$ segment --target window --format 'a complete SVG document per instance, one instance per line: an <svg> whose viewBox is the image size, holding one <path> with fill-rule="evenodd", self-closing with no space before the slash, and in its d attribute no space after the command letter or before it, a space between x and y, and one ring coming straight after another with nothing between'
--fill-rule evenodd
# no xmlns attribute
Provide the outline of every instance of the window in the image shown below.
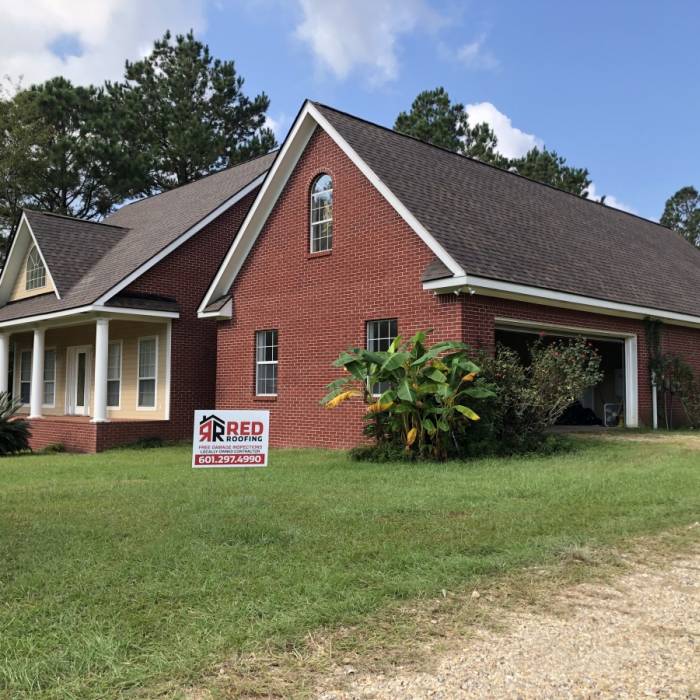
<svg viewBox="0 0 700 700"><path fill-rule="evenodd" d="M396 319L382 319L367 322L366 330L367 350L375 352L386 351L398 334L398 325ZM390 388L389 382L378 382L372 388L373 395L380 395Z"/></svg>
<svg viewBox="0 0 700 700"><path fill-rule="evenodd" d="M138 339L138 408L156 408L157 347L157 339L154 337Z"/></svg>
<svg viewBox="0 0 700 700"><path fill-rule="evenodd" d="M32 353L32 350L23 350L20 354L20 399L22 404L29 404L31 396Z"/></svg>
<svg viewBox="0 0 700 700"><path fill-rule="evenodd" d="M35 246L31 248L28 255L26 265L25 288L28 291L46 286L46 270L40 256L39 252Z"/></svg>
<svg viewBox="0 0 700 700"><path fill-rule="evenodd" d="M107 389L107 406L110 408L120 408L120 403L121 375L122 371L122 345L120 341L109 343L108 350Z"/></svg>
<svg viewBox="0 0 700 700"><path fill-rule="evenodd" d="M277 381L278 347L277 330L256 331L256 394L260 396L269 396L277 394Z"/></svg>
<svg viewBox="0 0 700 700"><path fill-rule="evenodd" d="M55 391L56 369L56 351L52 349L50 350L45 350L44 359L43 394L43 405L47 407L53 407L55 404Z"/></svg>
<svg viewBox="0 0 700 700"><path fill-rule="evenodd" d="M311 189L311 253L327 251L332 250L333 202L333 185L331 177L325 173L316 178Z"/></svg>

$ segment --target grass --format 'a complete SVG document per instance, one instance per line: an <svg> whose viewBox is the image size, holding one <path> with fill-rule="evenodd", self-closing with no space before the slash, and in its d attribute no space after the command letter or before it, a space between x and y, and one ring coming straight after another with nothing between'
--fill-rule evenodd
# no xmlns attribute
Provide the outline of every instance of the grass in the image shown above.
<svg viewBox="0 0 700 700"><path fill-rule="evenodd" d="M357 624L396 601L441 595L441 591L484 577L511 575L523 567L545 565L576 549L603 546L693 522L700 515L700 475L698 446L684 443L599 441L587 438L578 452L565 456L439 464L371 464L350 462L342 453L306 450L273 452L269 469L192 471L187 447L114 451L95 456L58 455L9 458L0 461L0 697L107 697L160 686L164 681L195 684L214 663L241 653L290 648L315 629Z"/></svg>

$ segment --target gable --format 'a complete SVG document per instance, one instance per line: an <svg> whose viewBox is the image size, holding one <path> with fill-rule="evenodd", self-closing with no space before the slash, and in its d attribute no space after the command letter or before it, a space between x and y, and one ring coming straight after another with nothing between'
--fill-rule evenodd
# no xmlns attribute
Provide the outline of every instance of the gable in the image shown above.
<svg viewBox="0 0 700 700"><path fill-rule="evenodd" d="M53 293L53 298L60 298L51 270L48 265L42 248L29 223L27 217L23 215L12 241L5 264L0 275L0 307L10 301L18 301L29 298ZM36 250L45 269L45 285L32 289L26 289L26 269L28 257L32 249Z"/></svg>
<svg viewBox="0 0 700 700"><path fill-rule="evenodd" d="M455 275L464 274L463 270L444 248L420 223L406 207L386 186L329 123L312 102L306 100L252 207L242 226L240 231L201 303L198 312L200 317L217 316L222 314L205 310L216 300L227 294L253 246L261 230L315 130L320 127L387 201L399 215L433 252L436 257Z"/></svg>
<svg viewBox="0 0 700 700"><path fill-rule="evenodd" d="M51 292L55 292L55 288L47 270L44 276L44 284L27 290L27 265L31 251L39 250L30 244L21 260L15 283L9 297L9 301L14 301L44 294Z"/></svg>

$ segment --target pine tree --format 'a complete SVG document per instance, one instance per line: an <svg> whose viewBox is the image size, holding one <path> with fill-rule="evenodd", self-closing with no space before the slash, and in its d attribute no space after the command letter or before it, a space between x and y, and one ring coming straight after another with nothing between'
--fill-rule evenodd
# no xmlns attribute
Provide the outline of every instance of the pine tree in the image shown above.
<svg viewBox="0 0 700 700"><path fill-rule="evenodd" d="M677 231L694 245L700 248L700 195L694 187L688 186L682 188L666 201L664 211L660 220L661 224Z"/></svg>
<svg viewBox="0 0 700 700"><path fill-rule="evenodd" d="M506 161L497 151L497 139L492 129L485 122L471 126L463 104L451 102L449 95L442 86L435 89L421 92L413 102L409 112L400 112L394 126L395 130L443 148L476 158L482 161L498 165L505 165Z"/></svg>
<svg viewBox="0 0 700 700"><path fill-rule="evenodd" d="M211 56L208 46L195 39L193 32L173 38L167 31L162 39L155 42L152 52L143 60L126 63L124 82L107 85L107 89L117 108L124 140L145 156L147 170L143 194L169 189L192 182L208 174L272 150L276 145L274 133L264 125L270 101L264 92L250 99L243 91L244 80L235 70L234 62L215 59Z"/></svg>

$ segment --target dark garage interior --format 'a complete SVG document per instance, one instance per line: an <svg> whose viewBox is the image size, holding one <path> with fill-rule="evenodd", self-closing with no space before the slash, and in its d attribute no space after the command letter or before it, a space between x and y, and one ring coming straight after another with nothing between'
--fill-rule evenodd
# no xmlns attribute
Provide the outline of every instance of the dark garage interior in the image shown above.
<svg viewBox="0 0 700 700"><path fill-rule="evenodd" d="M619 425L624 415L625 379L624 340L604 339L593 337L586 337L601 356L601 366L604 376L599 384L586 390L567 410L560 420L558 424L577 426L584 425L613 427ZM524 362L529 362L529 346L541 337L546 342L552 342L567 336L553 332L546 332L542 337L539 331L504 328L496 328L496 342L515 350Z"/></svg>

